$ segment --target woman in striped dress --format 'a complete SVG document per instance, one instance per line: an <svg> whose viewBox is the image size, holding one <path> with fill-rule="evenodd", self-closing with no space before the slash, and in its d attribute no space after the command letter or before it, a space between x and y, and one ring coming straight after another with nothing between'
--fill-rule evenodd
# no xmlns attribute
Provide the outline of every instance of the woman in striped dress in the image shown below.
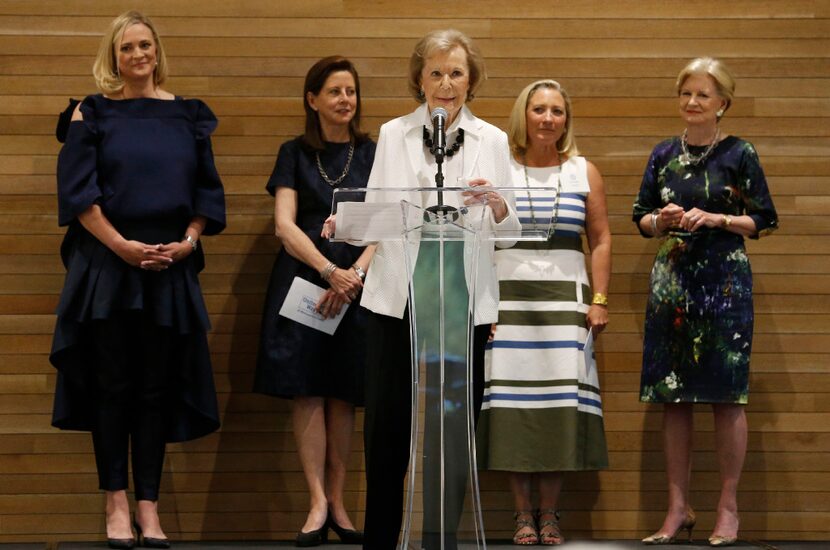
<svg viewBox="0 0 830 550"><path fill-rule="evenodd" d="M607 454L596 365L592 356L586 362L584 348L590 330L595 336L607 325L607 297L611 260L611 242L602 177L594 165L578 155L572 128L571 105L566 91L554 80L541 80L526 87L518 97L511 114L509 133L517 208L525 229L552 225L546 242L520 242L513 248L497 251L496 257L500 286L499 322L485 358L486 385L477 441L480 463L484 469L508 471L516 512L515 544L560 544L564 541L558 526L559 495L565 471L596 470L607 467ZM585 231L590 249L593 285L586 271L581 236ZM538 485L539 511L534 514L530 498L532 482ZM556 189L550 192L530 191L531 186Z"/></svg>

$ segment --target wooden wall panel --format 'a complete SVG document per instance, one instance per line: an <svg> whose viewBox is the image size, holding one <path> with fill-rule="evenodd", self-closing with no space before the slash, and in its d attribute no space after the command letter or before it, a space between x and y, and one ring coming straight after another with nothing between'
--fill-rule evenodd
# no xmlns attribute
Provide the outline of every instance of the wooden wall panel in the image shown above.
<svg viewBox="0 0 830 550"><path fill-rule="evenodd" d="M214 327L210 336L224 429L198 441L170 446L164 477L163 520L168 534L177 539L289 539L303 521L306 494L291 434L288 403L249 393L265 286L275 250L271 199L262 191L280 143L302 130L301 86L306 69L320 56L338 53L353 57L363 78L365 127L375 136L381 123L414 108L405 86L407 58L417 38L430 29L453 26L470 34L484 51L490 77L471 106L478 115L504 128L514 96L529 80L557 77L574 97L575 122L580 148L605 176L614 244L611 322L599 355L611 464L606 472L569 475L563 500L565 533L575 537L631 538L645 535L660 524L665 499L658 408L637 402L645 295L655 244L638 237L629 212L650 149L657 141L682 130L672 93L674 77L687 59L701 54L723 57L737 75L737 97L723 127L757 145L782 220L778 235L748 245L756 277L757 336L752 366L749 453L741 485L742 535L747 538L830 540L830 290L830 222L826 216L830 200L830 3L825 0L700 0L693 9L661 0L542 2L514 7L500 0L474 2L327 0L297 2L200 0L0 0L0 543L99 539L103 531L103 497L97 492L89 436L49 427L55 373L48 361L54 309L64 276L57 253L63 231L56 226L54 122L68 98L95 92L90 71L101 33L114 15L135 6L155 18L171 57L170 91L207 100L221 120L213 144L228 195L228 230L205 241L209 261L202 280ZM712 526L718 483L711 414L698 410L693 499L704 531ZM512 530L510 494L503 475L487 471L481 480L488 532L506 538ZM364 485L361 432L355 432L346 502L359 523L363 519Z"/></svg>

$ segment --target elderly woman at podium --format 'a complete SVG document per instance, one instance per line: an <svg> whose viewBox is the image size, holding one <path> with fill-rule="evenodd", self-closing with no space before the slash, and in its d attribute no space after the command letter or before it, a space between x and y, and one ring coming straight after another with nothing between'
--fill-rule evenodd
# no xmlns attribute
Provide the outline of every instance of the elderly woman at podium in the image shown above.
<svg viewBox="0 0 830 550"><path fill-rule="evenodd" d="M477 48L467 36L456 30L431 31L419 41L410 59L409 91L420 105L412 113L388 122L381 127L377 150L368 188L403 188L434 187L438 167L432 144L439 137L434 130L432 116L439 107L445 111L446 151L441 171L450 187L463 180L463 186L481 187L492 228L521 228L517 216L504 198L494 191L484 191L488 185L504 185L509 179L509 151L506 133L474 116L466 105L486 78L484 63ZM409 276L402 248L381 242L373 259L365 283L361 305L369 310L370 347L367 354L365 399L366 407L364 429L367 475L367 494L364 548L394 548L401 530L404 478L406 474L410 449L411 393L410 323L407 285ZM487 242L481 252L476 285L474 316L467 319L473 323L473 411L477 416L483 392L483 357L491 323L496 321L498 306L498 286L492 258L493 244ZM430 193L424 200L433 200L437 193Z"/></svg>

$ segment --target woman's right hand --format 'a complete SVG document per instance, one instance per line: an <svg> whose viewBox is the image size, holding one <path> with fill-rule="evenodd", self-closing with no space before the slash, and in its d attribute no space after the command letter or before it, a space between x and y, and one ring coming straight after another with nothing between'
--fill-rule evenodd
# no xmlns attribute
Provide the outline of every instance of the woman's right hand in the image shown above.
<svg viewBox="0 0 830 550"><path fill-rule="evenodd" d="M154 271L162 271L171 265L173 260L161 252L162 245L150 245L134 240L124 240L115 251L118 256L128 264L134 267L139 267L142 269Z"/></svg>
<svg viewBox="0 0 830 550"><path fill-rule="evenodd" d="M330 215L324 222L321 234L322 238L330 238L334 236L336 228L336 215Z"/></svg>
<svg viewBox="0 0 830 550"><path fill-rule="evenodd" d="M351 268L346 269L336 268L329 278L328 282L332 290L344 299L345 303L349 303L356 298L363 286L363 283L357 273Z"/></svg>
<svg viewBox="0 0 830 550"><path fill-rule="evenodd" d="M659 222L658 229L665 231L668 229L679 226L685 212L684 208L674 203L669 203L660 210L658 218Z"/></svg>

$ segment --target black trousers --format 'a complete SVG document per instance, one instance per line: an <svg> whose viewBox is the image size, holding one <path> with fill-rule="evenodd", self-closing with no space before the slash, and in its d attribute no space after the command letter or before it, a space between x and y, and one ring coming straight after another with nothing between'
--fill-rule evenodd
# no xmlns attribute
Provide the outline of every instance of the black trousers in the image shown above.
<svg viewBox="0 0 830 550"><path fill-rule="evenodd" d="M363 548L367 550L395 550L402 526L405 477L409 461L411 409L411 372L409 318L407 310L403 320L370 312L367 329L368 339L365 397L364 435L367 490ZM473 396L476 421L482 404L484 385L484 351L490 331L490 324L475 327L473 349Z"/></svg>
<svg viewBox="0 0 830 550"><path fill-rule="evenodd" d="M172 331L155 325L141 312L131 312L113 319L93 321L96 373L96 421L92 434L100 489L110 491L128 489L128 448L131 448L135 499L157 501L165 452L165 394L168 387L169 358L172 347Z"/></svg>

